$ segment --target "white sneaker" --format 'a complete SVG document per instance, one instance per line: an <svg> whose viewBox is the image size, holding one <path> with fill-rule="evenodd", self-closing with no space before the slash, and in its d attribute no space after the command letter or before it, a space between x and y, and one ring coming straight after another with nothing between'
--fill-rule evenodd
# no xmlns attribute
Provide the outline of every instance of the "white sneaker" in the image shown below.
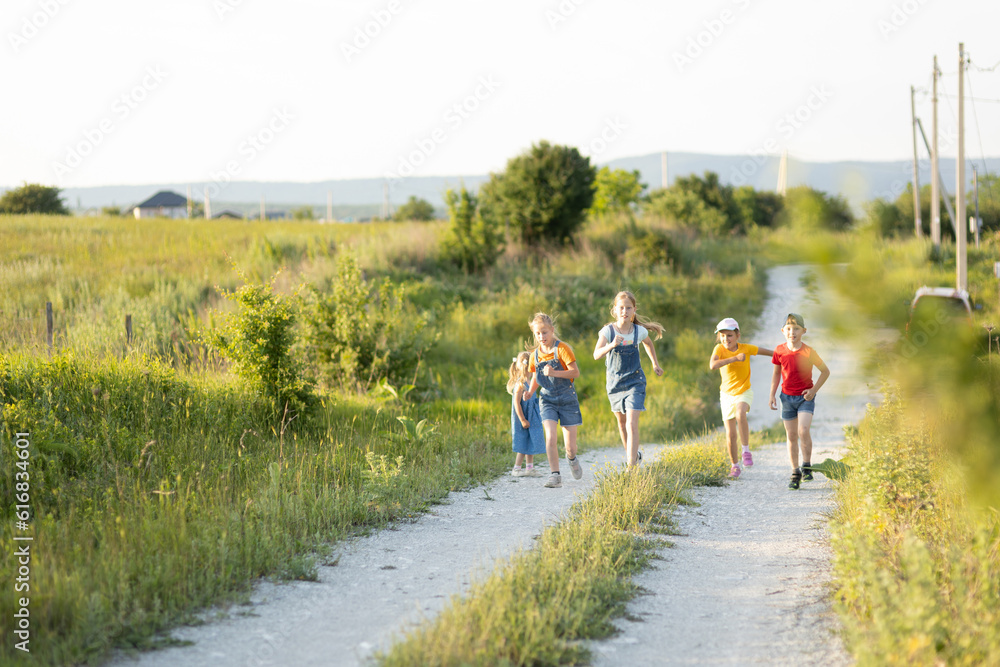
<svg viewBox="0 0 1000 667"><path fill-rule="evenodd" d="M550 474L548 479L544 485L547 488L559 488L562 486L561 477L560 473L554 472Z"/></svg>
<svg viewBox="0 0 1000 667"><path fill-rule="evenodd" d="M570 467L572 475L574 479L581 479L583 474L582 467L579 461L578 457L570 460L568 458L568 463Z"/></svg>
<svg viewBox="0 0 1000 667"><path fill-rule="evenodd" d="M523 476L528 477L540 477L541 474L536 468L532 467L527 469L523 472Z"/></svg>
<svg viewBox="0 0 1000 667"><path fill-rule="evenodd" d="M514 467L511 472L511 476L516 477L520 477L525 475L525 474L520 467Z"/></svg>

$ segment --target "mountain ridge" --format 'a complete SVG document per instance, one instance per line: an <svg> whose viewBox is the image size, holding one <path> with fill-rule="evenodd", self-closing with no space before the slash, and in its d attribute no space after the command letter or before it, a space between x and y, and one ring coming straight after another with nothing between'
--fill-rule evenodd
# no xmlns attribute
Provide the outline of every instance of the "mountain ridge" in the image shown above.
<svg viewBox="0 0 1000 667"><path fill-rule="evenodd" d="M231 208L258 210L262 195L268 210L312 205L322 217L331 197L334 211L378 214L385 198L387 181L383 177L302 182L266 181L235 181L223 184L206 181L186 183L154 183L139 185L118 185L63 188L62 195L70 207L78 210L97 209L107 206L131 207L162 190L171 190L186 197L189 186L192 200L204 202L204 191L208 190L213 211ZM833 195L841 195L858 212L867 201L877 198L893 200L905 190L912 177L912 160L883 161L850 160L831 162L810 162L788 157L787 187L806 185ZM719 155L679 152L667 152L667 172L670 184L679 176L702 175L707 171L718 173L721 182L732 185L748 185L760 190L776 190L780 156L768 154ZM464 186L473 191L490 177L485 174L474 175L416 176L393 181L387 197L393 209L413 196L427 200L439 211L445 208L443 196L446 189ZM661 152L597 163L615 169L636 170L649 190L661 187L663 174ZM966 173L971 184L973 164L983 173L997 173L1000 169L1000 158L982 158L967 161ZM940 169L946 192L953 193L955 189L955 158L941 158ZM930 160L921 160L919 174L921 187L930 181Z"/></svg>

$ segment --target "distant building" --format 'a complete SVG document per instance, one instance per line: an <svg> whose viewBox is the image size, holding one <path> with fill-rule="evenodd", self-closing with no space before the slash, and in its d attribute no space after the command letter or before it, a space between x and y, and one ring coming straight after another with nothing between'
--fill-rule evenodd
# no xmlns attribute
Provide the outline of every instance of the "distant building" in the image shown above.
<svg viewBox="0 0 1000 667"><path fill-rule="evenodd" d="M187 198L172 191L160 191L150 198L139 204L133 209L136 219L161 217L179 219L188 217L187 207L188 205Z"/></svg>

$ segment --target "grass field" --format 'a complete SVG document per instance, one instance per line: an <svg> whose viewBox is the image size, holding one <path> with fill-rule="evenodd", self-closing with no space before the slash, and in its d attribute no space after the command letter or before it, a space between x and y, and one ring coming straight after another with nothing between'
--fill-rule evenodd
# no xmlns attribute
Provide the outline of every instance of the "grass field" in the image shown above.
<svg viewBox="0 0 1000 667"><path fill-rule="evenodd" d="M845 263L844 284L872 286L856 306L866 317L900 327L908 297L919 284L948 281L952 266L917 243L884 242L859 235L803 239L786 234L714 239L668 229L657 222L590 221L573 248L530 253L510 249L493 270L470 277L442 264L437 253L442 224L337 225L0 216L0 399L3 403L0 543L11 554L31 536L28 590L0 589L0 633L12 637L22 596L29 594L33 661L41 665L99 661L113 648L149 647L159 631L218 601L241 598L258 576L311 579L331 542L422 511L451 491L488 480L510 466L509 399L504 389L509 360L529 338L527 323L535 311L549 312L580 360L581 448L618 446L614 421L607 413L603 368L590 354L615 292L626 287L638 295L640 312L666 326L666 336L656 344L665 376L650 381L648 400L659 407L642 418L642 439L662 442L717 427L717 376L706 371L714 323L725 314L743 318L759 311L767 259ZM891 656L955 656L955 665L997 655L963 649L984 640L955 630L981 612L957 594L995 580L996 539L988 513L970 508L998 505L989 473L997 465L996 357L971 356L955 366L907 364L884 371L905 399L930 419L927 428L892 428L930 458L905 465L876 465L891 475L850 487L843 513L879 519L844 529L862 539L869 528L877 545L891 531L893 544L957 542L982 555L980 575L952 578L945 588L900 588L919 578L885 583L911 600L948 600L948 624L936 612L912 624L905 608L885 607L860 595L874 589L861 574L910 555L851 546L839 552L840 598L861 629L877 618L885 639L850 630L856 655ZM324 294L336 288L338 262L353 257L370 291L386 278L406 296L398 318L423 318L434 341L412 372L412 391L400 384L380 394L316 374L315 407L289 420L254 386L238 379L201 336L234 311L218 290L236 289L241 279L273 283L276 294L290 298L305 284ZM923 534L911 532L915 514L866 509L941 488L935 508L962 508L931 521ZM969 257L973 294L985 305L996 289L988 268L999 244L992 238ZM56 336L51 357L45 341L45 302L53 303ZM637 552L617 559L615 578L642 564ZM0 579L14 581L21 565L11 557L0 563ZM974 327L990 323L998 311L990 306L974 313ZM943 565L922 566L933 583L945 581ZM126 345L124 315L132 315L134 339ZM8 642L0 650L3 662L20 653ZM18 527L18 503L28 505L25 529ZM890 483L900 490L894 497L872 492ZM599 613L621 607L615 591ZM884 451L911 451L896 439ZM995 616L985 615L986 633L995 630ZM943 393L929 392L930 381L942 381ZM599 524L602 512L583 508ZM407 429L425 419L428 430Z"/></svg>
<svg viewBox="0 0 1000 667"><path fill-rule="evenodd" d="M489 274L469 277L439 263L435 251L442 224L337 225L186 221L0 216L0 398L3 402L2 547L13 554L16 537L31 536L30 603L33 660L43 665L98 660L111 649L150 646L159 630L185 620L207 604L243 596L258 576L310 579L331 542L424 510L452 490L485 481L510 466L509 398L504 389L509 358L530 338L527 323L536 310L555 314L561 336L575 348L584 374L578 384L586 426L581 431L582 448L615 444L614 422L607 413L602 367L589 354L615 291L625 286L638 294L641 312L666 325L667 334L657 347L666 375L650 385L650 400L664 407L643 422L643 438L664 439L704 430L716 418L711 403L718 381L703 371L719 310L751 312L760 305L760 264L747 261L752 243L677 237L669 249L632 246L635 224L592 223L575 249L528 255L511 251ZM407 317L424 317L436 341L413 375L414 391L375 395L317 377L315 409L288 422L255 388L230 375L228 362L206 346L199 335L233 310L218 291L237 288L240 272L252 281L274 281L275 291L288 297L304 284L329 291L341 257L353 256L371 289L384 278L403 288ZM11 587L0 590L0 631L10 637L22 594ZM45 302L53 303L55 330L52 356L45 342ZM29 529L16 528L17 493L26 493ZM13 581L19 564L9 558L0 566L3 580ZM17 433L28 433L23 470L18 468ZM398 418L432 425L430 431L409 431ZM132 315L134 340L126 344L124 315ZM9 642L0 649L4 661L18 653Z"/></svg>

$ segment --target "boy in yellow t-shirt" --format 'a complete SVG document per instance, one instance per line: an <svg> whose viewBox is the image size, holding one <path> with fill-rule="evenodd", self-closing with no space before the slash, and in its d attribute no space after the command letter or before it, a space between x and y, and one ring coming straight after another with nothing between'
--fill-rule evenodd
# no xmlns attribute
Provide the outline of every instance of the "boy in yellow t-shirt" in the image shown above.
<svg viewBox="0 0 1000 667"><path fill-rule="evenodd" d="M713 371L721 369L720 404L726 432L730 457L732 465L729 477L734 479L739 477L741 472L737 442L737 432L742 446L742 461L745 468L753 465L752 455L749 450L749 429L747 416L753 396L750 380L750 368L749 357L755 355L773 356L773 351L753 345L740 343L740 334L738 322L732 318L725 318L718 323L716 330L719 343L715 346L710 361L709 368Z"/></svg>

